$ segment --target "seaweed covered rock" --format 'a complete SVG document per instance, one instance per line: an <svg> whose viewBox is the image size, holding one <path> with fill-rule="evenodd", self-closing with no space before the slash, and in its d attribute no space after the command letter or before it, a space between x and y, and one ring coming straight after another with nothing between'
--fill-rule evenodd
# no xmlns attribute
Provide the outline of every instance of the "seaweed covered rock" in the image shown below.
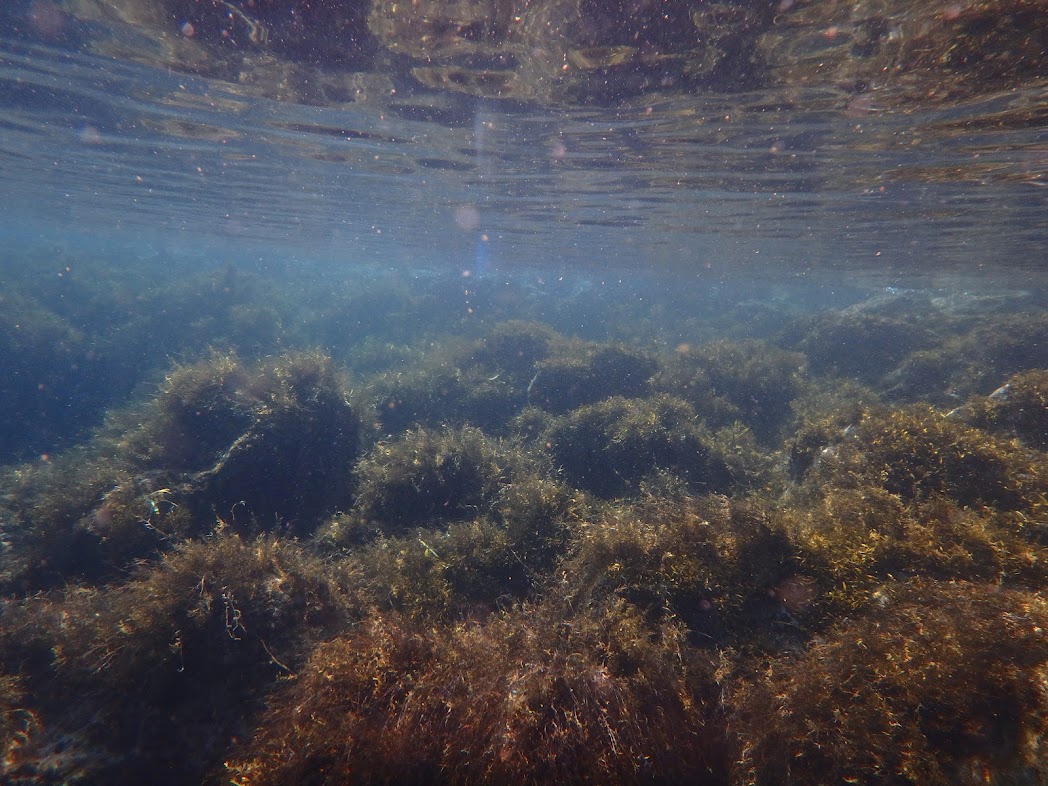
<svg viewBox="0 0 1048 786"><path fill-rule="evenodd" d="M738 751L734 782L758 784L897 783L944 784L1041 782L1045 774L1041 742L1048 731L1048 702L1042 682L1048 662L1048 608L1039 596L981 584L916 582L884 590L880 603L861 619L843 620L799 657L785 656L765 664L735 683L727 693L729 723Z"/></svg>
<svg viewBox="0 0 1048 786"><path fill-rule="evenodd" d="M1048 450L1048 370L1038 369L1015 375L1004 384L988 396L975 399L956 411L964 420L974 426L1019 439L1022 444L1043 451Z"/></svg>
<svg viewBox="0 0 1048 786"><path fill-rule="evenodd" d="M37 719L32 711L26 708L26 701L25 691L19 678L0 671L0 761L5 763L17 761L23 748L30 745L39 728ZM0 774L4 774L5 764L0 764Z"/></svg>
<svg viewBox="0 0 1048 786"><path fill-rule="evenodd" d="M846 376L868 382L875 382L902 362L910 353L927 349L933 337L905 314L891 315L855 308L843 311L825 313L816 318L803 320L803 330L797 336L796 348L805 354L814 373Z"/></svg>
<svg viewBox="0 0 1048 786"><path fill-rule="evenodd" d="M818 451L818 461L812 465L815 471L806 476L806 481L814 486L829 485L852 488L862 485L877 485L907 500L922 500L937 495L944 495L964 505L989 505L1004 509L1015 509L1032 504L1048 479L1048 467L1042 455L1022 448L1014 442L995 438L927 406L914 405L908 408L867 410L859 420L843 429Z"/></svg>
<svg viewBox="0 0 1048 786"><path fill-rule="evenodd" d="M232 356L215 355L201 363L178 368L167 377L159 395L137 414L141 424L117 441L134 465L167 474L178 496L201 516L212 515L234 524L253 520L266 529L290 522L306 532L318 523L319 516L351 503L352 468L359 449L359 419L348 401L348 385L329 358L317 351L282 355L248 367Z"/></svg>
<svg viewBox="0 0 1048 786"><path fill-rule="evenodd" d="M650 380L658 368L657 360L648 354L624 345L612 344L589 346L573 346L557 355L536 364L536 372L527 387L527 403L558 414L613 397L635 398L647 395L650 390Z"/></svg>
<svg viewBox="0 0 1048 786"><path fill-rule="evenodd" d="M358 481L356 512L366 520L374 520L393 530L414 526L476 518L491 509L501 488L511 481L512 475L525 469L527 462L525 455L509 445L493 441L477 428L468 427L445 430L416 429L393 441L377 445L359 463L356 470Z"/></svg>
<svg viewBox="0 0 1048 786"><path fill-rule="evenodd" d="M62 584L72 579L98 581L124 574L137 559L152 555L196 531L198 523L188 508L176 502L171 488L156 474L136 472L125 461L99 453L97 445L68 451L47 462L18 466L0 476L0 535L8 546L0 554L0 587L5 592L23 593Z"/></svg>
<svg viewBox="0 0 1048 786"><path fill-rule="evenodd" d="M524 403L524 386L514 387L510 376L492 375L477 367L462 369L449 366L446 359L408 370L388 371L371 380L368 385L368 394L374 403L377 421L383 433L396 435L413 428L435 428L447 423L476 426L492 433L503 431Z"/></svg>
<svg viewBox="0 0 1048 786"><path fill-rule="evenodd" d="M659 470L666 470L684 478L693 489L701 491L728 490L734 481L725 458L715 450L713 440L689 404L671 396L659 395L648 399L628 400L621 397L609 398L597 404L581 407L556 421L547 433L546 438L554 461L571 484L604 498L620 497L638 493L642 480Z"/></svg>
<svg viewBox="0 0 1048 786"><path fill-rule="evenodd" d="M265 691L281 677L298 668L313 645L365 613L352 579L294 545L267 539L248 541L229 535L181 545L157 563L142 567L134 579L120 586L76 590L5 602L0 629L0 659L8 674L18 674L32 703L36 724L26 739L0 766L0 774L14 782L132 783L146 779L158 783L201 782L203 774L220 763L226 743L251 717Z"/></svg>
<svg viewBox="0 0 1048 786"><path fill-rule="evenodd" d="M792 413L791 404L800 393L806 370L806 357L801 353L778 349L763 341L719 341L680 352L655 379L654 387L687 400L711 427L727 426L736 420L746 424L763 443L773 442Z"/></svg>
<svg viewBox="0 0 1048 786"><path fill-rule="evenodd" d="M553 329L543 323L512 320L495 326L488 335L479 341L472 354L472 361L487 369L511 377L515 385L526 387L536 372L537 364L549 357L556 343L565 341Z"/></svg>
<svg viewBox="0 0 1048 786"><path fill-rule="evenodd" d="M960 370L967 370L952 353L939 349L916 351L906 357L898 367L883 378L883 386L886 398L895 401L911 401L920 400L934 404L946 404L957 400L958 393L953 384L953 380Z"/></svg>
<svg viewBox="0 0 1048 786"><path fill-rule="evenodd" d="M822 590L811 612L825 619L852 614L877 602L882 583L914 576L946 580L992 583L1004 587L1038 589L1048 586L1048 554L1033 525L1021 512L1003 513L990 509L965 507L941 495L921 502L908 502L880 487L871 485L857 488L830 488L820 498L808 500L804 505L781 507L775 515L778 528L788 537L805 574L811 576Z"/></svg>
<svg viewBox="0 0 1048 786"><path fill-rule="evenodd" d="M1048 368L1048 316L1043 309L1030 312L1012 313L998 315L993 319L985 320L955 344L954 351L964 362L975 381L973 392L990 393L999 385L1001 380L1024 371Z"/></svg>
<svg viewBox="0 0 1048 786"><path fill-rule="evenodd" d="M607 509L580 528L569 555L562 564L562 580L558 590L576 607L603 606L624 600L652 619L661 619L669 615L687 626L690 640L703 646L726 646L765 639L780 610L772 593L783 581L801 575L803 568L793 545L760 508L718 496L697 498L681 495L676 498L645 496L635 503ZM793 611L798 614L809 604L797 602Z"/></svg>
<svg viewBox="0 0 1048 786"><path fill-rule="evenodd" d="M715 713L714 663L686 649L680 629L671 623L652 628L627 608L569 614L559 605L521 607L484 623L435 628L414 627L390 616L373 617L356 631L318 648L298 679L274 698L250 745L227 765L237 784L449 783L472 784L686 782L709 778L723 768L711 719Z"/></svg>
<svg viewBox="0 0 1048 786"><path fill-rule="evenodd" d="M502 604L528 597L551 569L534 561L530 565L516 552L520 544L507 530L488 518L478 520L452 523L445 528L420 531L417 535L397 537L383 536L354 551L351 558L373 592L377 607L398 611L413 619L425 622L487 616Z"/></svg>
<svg viewBox="0 0 1048 786"><path fill-rule="evenodd" d="M413 534L402 534L406 528L363 519L355 511L337 516L319 533L319 543L328 550L340 549L347 554L372 588L377 606L386 606L416 618L447 619L488 614L512 600L526 599L541 591L557 565L587 504L580 495L562 484L537 475L524 475L501 487L489 512L469 521L423 520Z"/></svg>
<svg viewBox="0 0 1048 786"><path fill-rule="evenodd" d="M0 556L0 587L28 592L78 578L97 581L125 575L138 559L151 557L189 537L210 533L219 521L245 529L270 529L289 525L298 532L309 532L326 514L352 503L352 469L358 453L359 421L347 398L348 387L329 359L319 353L307 352L271 358L249 367L232 356L214 355L207 361L174 369L155 398L113 417L105 433L87 445L49 461L16 468L0 477L0 528L11 547Z"/></svg>

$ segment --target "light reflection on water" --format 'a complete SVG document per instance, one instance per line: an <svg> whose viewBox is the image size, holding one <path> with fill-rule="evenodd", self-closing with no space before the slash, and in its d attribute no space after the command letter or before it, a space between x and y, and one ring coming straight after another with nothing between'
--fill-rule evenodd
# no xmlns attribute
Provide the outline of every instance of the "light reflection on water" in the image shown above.
<svg viewBox="0 0 1048 786"><path fill-rule="evenodd" d="M335 260L468 267L481 258L498 269L523 265L797 275L829 270L893 281L921 276L1035 271L1043 259L1048 171L1042 86L992 94L951 106L893 106L873 92L849 97L827 89L633 97L612 107L537 107L461 95L421 96L329 108L263 99L209 79L7 38L0 39L0 141L9 239L30 228L38 234L144 238L163 249L204 243Z"/></svg>

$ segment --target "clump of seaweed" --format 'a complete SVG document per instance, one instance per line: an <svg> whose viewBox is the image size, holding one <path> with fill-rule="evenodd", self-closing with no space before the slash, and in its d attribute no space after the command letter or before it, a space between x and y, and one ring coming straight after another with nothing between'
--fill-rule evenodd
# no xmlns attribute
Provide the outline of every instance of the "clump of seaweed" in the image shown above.
<svg viewBox="0 0 1048 786"><path fill-rule="evenodd" d="M800 393L805 380L806 358L802 353L778 349L762 341L718 341L693 348L682 349L656 377L653 384L656 388L689 401L710 427L722 427L740 421L750 428L762 443L772 443L792 414L791 404Z"/></svg>
<svg viewBox="0 0 1048 786"><path fill-rule="evenodd" d="M4 477L5 533L16 547L4 556L0 579L7 588L40 589L74 578L96 581L122 575L137 559L150 557L183 539L209 533L220 520L248 529L292 528L308 533L324 515L352 503L352 470L359 448L359 419L347 399L348 385L328 358L316 351L287 354L247 366L232 356L215 354L207 361L174 369L155 398L113 417L105 432L86 446L50 461L17 468Z"/></svg>
<svg viewBox="0 0 1048 786"><path fill-rule="evenodd" d="M953 354L961 360L966 372L973 379L965 387L973 392L989 393L1004 379L1024 371L1048 368L1048 316L1041 310L999 315L991 320L985 320L965 336L955 341L951 347Z"/></svg>
<svg viewBox="0 0 1048 786"><path fill-rule="evenodd" d="M1048 586L1048 552L1026 534L1024 515L1006 514L991 509L966 507L941 495L911 503L876 485L853 488L829 488L820 499L777 511L777 524L793 543L803 572L814 578L823 590L814 609L824 618L855 613L874 601L880 584L915 576L943 580L964 580L1035 589Z"/></svg>
<svg viewBox="0 0 1048 786"><path fill-rule="evenodd" d="M521 451L490 439L477 428L467 426L461 429L433 430L422 428L410 431L394 441L377 444L358 464L356 471L358 482L355 512L367 521L377 521L393 531L416 525L429 526L435 523L477 518L491 509L501 488L511 481L514 474L527 470L527 459Z"/></svg>
<svg viewBox="0 0 1048 786"><path fill-rule="evenodd" d="M66 575L102 573L102 566L87 559L92 541L98 541L83 527L94 522L93 512L107 492L113 488L123 469L118 461L89 458L84 450L73 450L47 461L18 466L5 471L2 476L3 493L0 497L0 533L7 547L0 554L0 584L6 592L26 593L62 581Z"/></svg>
<svg viewBox="0 0 1048 786"><path fill-rule="evenodd" d="M512 320L495 326L488 335L478 342L472 353L471 360L488 370L508 376L518 388L524 389L535 375L537 364L547 359L557 344L565 341L553 329L543 323Z"/></svg>
<svg viewBox="0 0 1048 786"><path fill-rule="evenodd" d="M328 637L365 613L366 606L352 576L333 569L297 546L269 538L247 541L230 534L207 541L184 543L122 585L97 589L78 589L4 602L0 647L7 673L20 675L41 728L3 764L5 777L68 779L67 765L89 782L130 782L131 774L167 773L169 782L197 782L223 752L229 738L251 716L263 692L280 677L296 671L315 642ZM74 740L78 755L53 756L63 739Z"/></svg>
<svg viewBox="0 0 1048 786"><path fill-rule="evenodd" d="M516 543L508 532L488 518L479 520L453 523L443 529L421 530L414 536L381 537L352 555L378 606L395 610L415 619L431 621L441 619L485 616L499 606L527 597L542 578L536 571L542 566L528 566L515 550Z"/></svg>
<svg viewBox="0 0 1048 786"><path fill-rule="evenodd" d="M359 419L348 400L348 383L327 356L315 351L291 353L246 366L233 356L216 354L204 362L178 368L167 377L160 394L135 414L140 425L115 439L117 449L129 456L133 465L170 479L172 501L190 506L200 520L220 518L245 525L252 521L265 530L288 523L307 533L323 514L351 504L352 469L359 449Z"/></svg>
<svg viewBox="0 0 1048 786"><path fill-rule="evenodd" d="M274 698L250 746L227 765L237 785L408 782L479 784L672 782L700 778L722 769L716 727L708 722L715 713L714 663L685 647L682 630L670 620L654 629L626 606L566 615L563 607L523 606L482 623L430 629L407 625L394 616L374 616L356 631L319 647L297 681Z"/></svg>
<svg viewBox="0 0 1048 786"><path fill-rule="evenodd" d="M932 337L918 326L905 314L883 314L856 308L839 312L828 312L810 320L797 340L796 348L805 354L814 372L820 374L830 374L858 379L867 382L876 382L913 352L930 348Z"/></svg>
<svg viewBox="0 0 1048 786"><path fill-rule="evenodd" d="M411 431L396 441L377 445L359 464L357 505L350 511L335 517L317 534L322 548L348 551L372 585L377 602L408 613L444 617L475 613L531 594L556 563L570 535L570 522L577 518L578 493L547 477L542 464L511 443L493 441L473 427L457 429Z"/></svg>
<svg viewBox="0 0 1048 786"><path fill-rule="evenodd" d="M527 403L558 414L613 397L632 399L647 396L651 389L650 380L659 367L656 359L648 353L619 344L586 345L576 342L564 347L558 355L536 363L535 372L526 389Z"/></svg>
<svg viewBox="0 0 1048 786"><path fill-rule="evenodd" d="M202 470L212 465L228 447L253 422L255 410L261 405L248 388L249 371L235 355L213 351L210 357L200 362L176 367L167 375L158 394L149 401L139 426L120 434L120 447L133 463L146 469Z"/></svg>
<svg viewBox="0 0 1048 786"><path fill-rule="evenodd" d="M894 401L911 401L920 400L937 405L945 405L958 400L959 393L953 388L953 380L959 369L964 367L953 354L939 349L933 350L924 350L913 352L894 370L885 376L882 386L885 390L885 397Z"/></svg>
<svg viewBox="0 0 1048 786"><path fill-rule="evenodd" d="M687 402L665 395L657 395L648 399L632 400L616 397L577 409L557 420L547 432L546 438L553 460L571 484L603 498L613 498L637 494L642 480L659 470L664 470L682 476L695 491L720 491L730 489L735 481L725 457L716 450L714 440Z"/></svg>
<svg viewBox="0 0 1048 786"><path fill-rule="evenodd" d="M418 368L385 372L368 382L368 396L373 400L378 424L384 434L398 435L411 428L436 428L445 424L470 424L492 433L501 432L524 403L524 388L515 388L510 377L488 373L477 366L466 370L432 362Z"/></svg>
<svg viewBox="0 0 1048 786"><path fill-rule="evenodd" d="M720 496L693 498L685 493L672 497L645 496L633 504L610 507L581 527L562 566L563 580L556 590L577 607L609 604L612 599L626 601L654 620L669 615L687 625L692 642L704 646L725 646L764 637L778 610L770 593L784 580L801 573L795 547L759 507Z"/></svg>
<svg viewBox="0 0 1048 786"><path fill-rule="evenodd" d="M39 725L33 712L26 708L26 700L25 691L20 678L0 670L0 774L4 774L7 763L18 759L21 750L32 743L34 734L38 731Z"/></svg>
<svg viewBox="0 0 1048 786"><path fill-rule="evenodd" d="M1038 369L1014 375L1002 386L988 396L974 399L958 410L958 414L968 423L996 434L1001 434L1018 438L1023 445L1043 451L1048 450L1048 370Z"/></svg>
<svg viewBox="0 0 1048 786"><path fill-rule="evenodd" d="M556 566L588 502L581 495L557 482L529 474L501 488L490 512L470 521L445 522L436 520L430 528L419 527L413 534L389 535L352 513L336 517L321 533L323 546L345 548L369 585L377 606L391 608L420 619L448 619L483 616L514 601L532 597L543 588Z"/></svg>
<svg viewBox="0 0 1048 786"><path fill-rule="evenodd" d="M734 781L757 784L895 783L960 784L991 782L1040 782L1045 776L1040 741L1048 731L1048 702L1043 683L1048 657L1048 606L1035 594L1005 590L993 585L917 581L883 588L876 603L863 618L842 621L798 657L785 656L762 664L738 679L727 693L728 720L738 751Z"/></svg>
<svg viewBox="0 0 1048 786"><path fill-rule="evenodd" d="M806 478L808 482L851 488L866 485L878 485L908 501L918 501L943 494L963 505L988 505L1007 510L1019 508L1032 502L1048 478L1048 468L1041 457L1011 441L999 439L924 405L913 405L905 408L867 410L858 422L851 424L819 451L818 472Z"/></svg>

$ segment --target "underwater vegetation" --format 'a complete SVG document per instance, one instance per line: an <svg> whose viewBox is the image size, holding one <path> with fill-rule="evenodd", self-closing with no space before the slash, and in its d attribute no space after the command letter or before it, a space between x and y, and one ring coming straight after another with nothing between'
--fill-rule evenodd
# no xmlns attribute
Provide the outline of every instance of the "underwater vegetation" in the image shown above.
<svg viewBox="0 0 1048 786"><path fill-rule="evenodd" d="M974 341L1005 348L1009 340L965 306L884 292L842 310L777 314L775 336L662 342L615 326L606 340L531 319L485 317L462 332L459 314L368 336L350 314L310 314L326 341L347 330L346 345L308 350L274 298L270 337L243 351L201 346L98 422L92 435L53 455L0 469L0 781L23 784L482 784L910 784L1040 783L1047 779L1048 549L1048 364L1015 348L995 369L972 371ZM439 307L433 296L380 282L381 300L401 316ZM1000 329L1036 339L1043 320L1005 305ZM231 272L224 280L246 314L264 288ZM321 302L366 305L367 296L343 291ZM902 342L913 309L925 313ZM589 322L601 300L579 305ZM869 342L868 366L854 357Z"/></svg>
<svg viewBox="0 0 1048 786"><path fill-rule="evenodd" d="M653 631L635 612L618 608L574 614L540 605L524 607L495 616L483 624L460 624L445 630L424 630L382 614L350 635L319 647L299 680L277 695L245 755L228 764L234 784L335 783L345 778L376 783L438 782L459 783L629 783L667 776L705 773L721 765L715 727L704 722L715 712L714 663L708 656L686 650L680 626L669 623Z"/></svg>
<svg viewBox="0 0 1048 786"><path fill-rule="evenodd" d="M155 778L171 783L203 778L228 738L241 732L266 686L299 666L313 642L341 629L364 613L355 598L353 577L307 553L300 546L270 538L249 540L228 534L177 546L155 563L140 566L124 584L94 588L74 587L5 603L3 631L0 635L5 676L18 670L22 695L32 695L32 707L15 714L7 697L4 717L20 734L10 743L3 774L13 782L132 782Z"/></svg>
<svg viewBox="0 0 1048 786"><path fill-rule="evenodd" d="M860 619L843 621L800 656L768 663L762 671L729 687L730 725L739 745L735 779L743 783L884 783L969 784L991 782L1042 782L1046 774L1042 743L1048 711L1043 682L1048 659L1047 608L1038 594L1009 592L994 585L915 582L883 589L877 599L878 609Z"/></svg>
<svg viewBox="0 0 1048 786"><path fill-rule="evenodd" d="M959 408L954 414L969 423L992 433L1015 437L1021 444L1043 451L1048 450L1048 372L1041 370L1032 370L1013 376L1002 386L984 398L973 398L966 407Z"/></svg>
<svg viewBox="0 0 1048 786"><path fill-rule="evenodd" d="M571 484L603 498L622 497L639 491L641 481L659 469L679 475L692 487L699 490L727 490L734 480L725 458L718 454L712 436L687 402L664 395L658 395L651 398L632 402L620 397L609 398L598 404L582 406L554 422L545 435L554 461Z"/></svg>
<svg viewBox="0 0 1048 786"><path fill-rule="evenodd" d="M690 403L712 427L729 426L736 422L744 423L763 444L773 444L783 426L792 418L792 404L804 391L807 359L803 353L786 351L757 340L739 341L718 340L693 348L689 346L679 348L674 362L667 364L654 381L658 389L680 396Z"/></svg>
<svg viewBox="0 0 1048 786"><path fill-rule="evenodd" d="M53 461L15 467L4 478L3 535L15 545L0 563L0 581L6 588L30 591L62 583L75 576L94 582L111 578L131 568L137 559L153 556L186 538L207 535L219 524L247 533L268 531L307 532L320 523L321 516L351 502L352 470L360 445L360 420L348 401L346 381L328 357L318 352L301 352L245 364L232 355L213 354L201 362L172 369L152 398L117 415L91 442Z"/></svg>

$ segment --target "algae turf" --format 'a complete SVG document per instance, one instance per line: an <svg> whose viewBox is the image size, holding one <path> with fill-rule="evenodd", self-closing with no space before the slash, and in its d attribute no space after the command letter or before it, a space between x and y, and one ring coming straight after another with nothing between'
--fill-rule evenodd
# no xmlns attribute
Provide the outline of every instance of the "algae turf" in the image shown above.
<svg viewBox="0 0 1048 786"><path fill-rule="evenodd" d="M738 755L734 781L757 784L892 783L946 784L988 782L1043 782L1046 772L1040 745L1048 728L1048 705L1042 683L1048 658L1048 609L1038 594L1008 591L986 584L916 582L883 589L875 609L861 619L843 621L801 655L761 663L751 672L736 678L725 693Z"/></svg>
<svg viewBox="0 0 1048 786"><path fill-rule="evenodd" d="M377 444L357 465L357 509L364 518L376 520L392 527L406 527L440 520L451 521L473 518L488 511L500 489L525 470L529 459L525 454L488 438L478 428L466 427L462 429L435 431L421 429L409 431L394 442Z"/></svg>
<svg viewBox="0 0 1048 786"><path fill-rule="evenodd" d="M809 483L823 482L846 488L861 484L877 485L907 500L921 500L937 495L945 496L963 505L987 505L1010 511L1026 507L1038 499L1048 480L1048 464L1043 453L1025 448L1011 440L996 438L925 404L896 409L872 408L860 414L856 421L826 439Z"/></svg>
<svg viewBox="0 0 1048 786"><path fill-rule="evenodd" d="M721 340L697 347L686 345L678 347L676 354L654 380L654 387L690 402L711 427L728 426L739 420L752 430L763 444L773 446L793 413L791 406L803 390L807 375L805 354L777 349L764 341L731 341Z"/></svg>
<svg viewBox="0 0 1048 786"><path fill-rule="evenodd" d="M966 422L994 433L1017 438L1021 444L1042 451L1048 450L1048 370L1031 370L1013 376L1003 385L986 397L974 397L966 406L956 409L953 414Z"/></svg>
<svg viewBox="0 0 1048 786"><path fill-rule="evenodd" d="M315 641L365 615L365 606L356 604L353 575L332 568L297 546L270 538L247 540L229 534L212 540L182 544L155 564L142 566L127 583L94 589L77 588L5 602L2 645L4 673L18 672L24 696L32 696L32 708L23 719L11 709L11 696L5 697L4 721L20 733L10 743L3 773L17 782L130 783L143 778L170 783L200 780L231 739L243 729L267 687L298 668Z"/></svg>
<svg viewBox="0 0 1048 786"><path fill-rule="evenodd" d="M883 297L843 314L778 319L779 338L666 346L580 340L529 320L505 321L481 335L445 337L406 347L354 337L353 377L324 351L297 351L255 360L220 350L174 366L139 402L113 413L94 439L49 461L7 467L0 480L0 578L6 598L0 611L0 777L12 782L309 784L340 783L778 783L952 784L1044 781L1046 643L1048 564L1043 369L1014 369L964 403L945 393L926 404L909 399L954 378L955 343L927 316L907 345L890 345L915 299ZM848 348L867 339L875 367L851 381ZM960 316L943 323L989 337L987 325ZM424 309L426 300L397 291L397 309Z"/></svg>
<svg viewBox="0 0 1048 786"><path fill-rule="evenodd" d="M717 450L712 436L686 402L662 394L647 399L631 402L620 397L610 398L597 404L581 407L555 421L547 432L546 441L554 461L572 484L605 498L628 496L639 491L641 481L661 468L680 475L696 490L729 490L735 481L724 455Z"/></svg>
<svg viewBox="0 0 1048 786"><path fill-rule="evenodd" d="M329 513L352 504L352 470L360 447L359 418L349 402L347 382L328 357L318 352L301 352L246 364L233 356L216 353L202 362L174 368L153 398L116 416L91 443L54 461L15 468L5 476L5 535L15 546L2 556L0 579L7 588L30 592L75 578L98 581L120 577L139 559L151 557L189 537L203 536L218 527L231 526L243 532L287 530L308 534Z"/></svg>
<svg viewBox="0 0 1048 786"><path fill-rule="evenodd" d="M524 606L484 622L431 630L410 625L395 617L376 616L354 633L319 647L297 682L276 694L251 745L227 765L236 784L339 783L346 779L380 783L627 783L715 773L723 767L716 724L707 722L717 714L713 661L686 648L681 627L671 622L653 630L628 607L573 613L559 606Z"/></svg>

